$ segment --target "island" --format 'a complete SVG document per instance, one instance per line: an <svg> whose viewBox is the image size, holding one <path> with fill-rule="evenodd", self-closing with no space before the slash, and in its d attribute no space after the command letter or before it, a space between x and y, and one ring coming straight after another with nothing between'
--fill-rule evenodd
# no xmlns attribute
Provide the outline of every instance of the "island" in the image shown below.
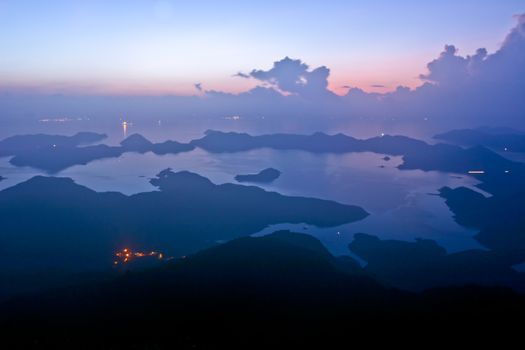
<svg viewBox="0 0 525 350"><path fill-rule="evenodd" d="M133 134L121 142L120 146L110 146L103 144L90 145L107 137L103 134L84 132L70 136L37 134L39 135L18 135L0 141L0 156L12 156L10 164L21 167L27 166L46 171L50 174L54 174L74 165L84 165L95 160L107 158L116 158L127 152L143 153L150 152L161 155L172 154L194 150L194 146L169 140L161 143L152 143L141 135Z"/></svg>
<svg viewBox="0 0 525 350"><path fill-rule="evenodd" d="M434 138L460 145L471 146L481 145L502 152L525 152L525 133L513 129L505 128L499 128L481 127L474 129L458 129L435 135Z"/></svg>
<svg viewBox="0 0 525 350"><path fill-rule="evenodd" d="M60 148L66 147L69 148L87 145L106 139L107 135L98 133L88 132L80 132L72 136L40 134L18 135L9 137L0 141L0 157L32 152L38 152L45 149L61 147Z"/></svg>
<svg viewBox="0 0 525 350"><path fill-rule="evenodd" d="M454 214L454 218L459 224L479 230L475 238L486 247L496 251L503 252L514 259L516 264L525 262L525 228L525 184L517 186L512 189L504 189L497 191L490 197L486 197L470 189L462 187L453 189L445 187L440 190L440 194L445 200L447 205Z"/></svg>
<svg viewBox="0 0 525 350"><path fill-rule="evenodd" d="M238 152L262 148L269 148L279 150L300 150L315 153L333 153L372 152L385 155L403 157L403 163L398 166L399 169L432 171L432 170L467 174L473 170L480 170L491 173L496 172L501 173L519 168L523 168L523 164L511 161L482 146L467 148L449 144L428 144L423 141L414 139L404 136L383 135L366 139L358 139L342 134L330 135L318 132L311 135L283 134L276 134L253 136L245 133L225 132L208 130L203 138L191 141L190 143L209 152L218 153Z"/></svg>
<svg viewBox="0 0 525 350"><path fill-rule="evenodd" d="M161 251L165 256L180 257L216 245L218 241L225 241L259 232L267 226L282 223L308 224L320 227L333 227L363 219L369 215L365 210L357 206L342 204L333 201L302 197L285 196L256 187L237 184L215 184L205 177L186 171L174 172L170 169L165 169L149 182L159 190L129 196L116 192L97 192L77 184L69 178L37 176L19 184L0 191L0 221L2 225L0 263L6 267L0 274L0 291L4 292L15 287L8 277L8 271L16 272L23 268L26 273L39 274L59 269L65 272L76 272L106 270L113 265L114 252L127 248L137 251Z"/></svg>
<svg viewBox="0 0 525 350"><path fill-rule="evenodd" d="M189 144L181 143L174 141L170 140L160 143L153 143L140 134L132 134L120 143L124 153L125 152L134 152L141 153L152 152L159 155L170 154L174 154L182 152L187 152L193 150L195 147Z"/></svg>
<svg viewBox="0 0 525 350"><path fill-rule="evenodd" d="M106 135L87 133L80 133L70 137L57 135L28 135L16 136L0 141L0 156L12 156L10 163L16 166L29 166L54 174L73 165L82 165L98 159L118 157L127 152L143 153L150 152L161 155L192 151L197 147L211 153L241 152L261 148L269 148L279 150L299 150L315 153L331 153L370 152L385 155L384 160L391 156L402 156L403 162L397 167L400 169L451 172L479 176L488 173L514 172L524 168L523 164L512 161L483 146L476 146L465 148L450 144L431 144L404 136L383 135L367 139L358 139L342 134L329 135L322 133L315 133L311 135L277 134L254 136L244 133L207 131L204 137L185 143L170 140L160 143L154 143L139 134L133 134L121 142L120 146L111 146L100 144L84 146L85 143L99 140Z"/></svg>
<svg viewBox="0 0 525 350"><path fill-rule="evenodd" d="M491 286L497 285L509 287L521 291L525 290L525 274L518 272L511 267L519 261L516 256L504 254L500 252L475 249L453 253L449 253L434 241L426 239L417 239L413 242L394 240L382 240L375 236L359 233L354 236L354 240L348 247L353 253L366 262L365 271L386 285L391 285L405 290L420 291L431 288L449 286L462 286L472 284Z"/></svg>
<svg viewBox="0 0 525 350"><path fill-rule="evenodd" d="M525 171L521 163L511 169L497 172L489 172L479 176L481 183L476 186L486 192L482 193L470 188L462 187L454 188L444 187L440 189L439 194L453 213L457 223L477 230L479 232L474 237L485 247L490 249L490 254L498 258L503 265L518 265L525 262L525 200ZM489 269L486 276L490 275Z"/></svg>
<svg viewBox="0 0 525 350"><path fill-rule="evenodd" d="M239 182L265 183L270 183L280 177L281 173L279 170L272 168L267 168L256 174L252 174L240 175L235 176L235 180Z"/></svg>

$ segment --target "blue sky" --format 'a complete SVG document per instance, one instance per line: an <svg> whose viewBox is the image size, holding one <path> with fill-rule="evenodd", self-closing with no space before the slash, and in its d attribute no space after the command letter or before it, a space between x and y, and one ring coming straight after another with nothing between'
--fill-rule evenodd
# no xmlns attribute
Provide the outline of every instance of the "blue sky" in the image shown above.
<svg viewBox="0 0 525 350"><path fill-rule="evenodd" d="M267 69L276 61L286 56L302 59L313 67L325 65L331 69L330 86L334 91L343 85L357 86L373 92L372 84L383 84L388 90L399 84L414 86L419 83L418 74L424 72L426 63L437 56L445 44L455 44L462 54L472 53L479 47L485 47L491 52L497 49L514 22L513 15L524 12L524 0L488 1L286 1L190 1L150 0L78 1L0 0L0 83L3 87L36 88L41 90L77 93L169 93L190 94L195 92L193 84L201 81L205 89L216 89L236 92L249 88L255 82L231 76L238 71L248 72L254 68Z"/></svg>

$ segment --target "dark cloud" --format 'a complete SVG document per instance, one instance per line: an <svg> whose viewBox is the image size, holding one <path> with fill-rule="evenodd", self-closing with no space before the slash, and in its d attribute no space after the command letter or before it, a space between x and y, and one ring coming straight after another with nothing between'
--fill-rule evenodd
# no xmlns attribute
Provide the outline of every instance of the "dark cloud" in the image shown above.
<svg viewBox="0 0 525 350"><path fill-rule="evenodd" d="M248 78L252 77L248 74L242 73L243 72L239 72L235 74L234 73L233 77Z"/></svg>
<svg viewBox="0 0 525 350"><path fill-rule="evenodd" d="M385 85L379 84L373 84L371 85L370 86L370 87L375 88L385 88Z"/></svg>
<svg viewBox="0 0 525 350"><path fill-rule="evenodd" d="M194 84L195 89L199 91L199 92L203 91L202 84L203 83L198 83Z"/></svg>

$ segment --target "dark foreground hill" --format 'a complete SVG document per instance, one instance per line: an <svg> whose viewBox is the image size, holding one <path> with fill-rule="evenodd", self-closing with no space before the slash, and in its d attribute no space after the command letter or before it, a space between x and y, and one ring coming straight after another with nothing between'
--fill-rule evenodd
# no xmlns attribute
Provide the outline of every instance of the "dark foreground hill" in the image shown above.
<svg viewBox="0 0 525 350"><path fill-rule="evenodd" d="M21 347L118 348L284 348L302 348L321 340L325 346L363 341L376 342L378 337L401 331L411 339L414 332L447 332L464 326L489 328L496 324L504 325L525 316L525 297L505 289L471 287L436 289L417 294L386 288L360 272L359 266L334 257L314 237L282 231L262 238L241 238L152 270L125 274L112 281L86 284L50 292L36 296L18 298L0 306L0 325L4 332L3 343Z"/></svg>
<svg viewBox="0 0 525 350"><path fill-rule="evenodd" d="M256 187L233 184L216 185L206 178L190 172L174 172L168 169L149 181L160 190L128 196L115 192L97 192L77 184L70 179L38 176L0 192L0 220L2 227L0 234L0 263L3 267L0 271L0 300L7 295L34 289L38 284L34 278L46 274L65 276L75 273L103 271L113 268L114 253L126 247L134 250L161 251L168 257L180 257L217 244L218 242L249 235L257 232L269 225L280 223L307 223L323 227L336 226L365 218L369 214L360 207L312 198L286 196Z"/></svg>

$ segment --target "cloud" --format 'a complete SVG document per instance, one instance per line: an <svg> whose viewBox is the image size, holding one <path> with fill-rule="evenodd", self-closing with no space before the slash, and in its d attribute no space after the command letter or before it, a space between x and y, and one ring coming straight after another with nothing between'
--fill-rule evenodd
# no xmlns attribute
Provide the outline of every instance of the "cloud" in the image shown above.
<svg viewBox="0 0 525 350"><path fill-rule="evenodd" d="M370 87L375 88L384 88L387 86L380 84L373 84L371 85L370 86Z"/></svg>
<svg viewBox="0 0 525 350"><path fill-rule="evenodd" d="M306 97L320 97L331 93L328 89L328 78L330 71L327 67L323 66L310 70L310 67L299 59L293 59L286 57L281 60L274 62L273 67L268 70L252 70L249 75L254 78L276 89L285 93Z"/></svg>
<svg viewBox="0 0 525 350"><path fill-rule="evenodd" d="M458 84L470 84L467 88L490 88L490 86L481 86L491 83L493 87L497 86L500 87L507 84L514 85L519 82L524 82L518 76L525 74L525 14L516 16L517 24L506 37L500 49L490 55L485 48L478 49L474 55L460 56L456 47L452 45L446 45L444 50L437 59L433 60L427 65L428 73L420 75L420 78L426 81L443 86Z"/></svg>
<svg viewBox="0 0 525 350"><path fill-rule="evenodd" d="M481 77L487 80L496 81L505 81L511 83L517 81L523 83L524 79L522 78L525 73L525 14L516 16L517 24L506 37L500 50L491 55L487 55L477 67L476 67Z"/></svg>
<svg viewBox="0 0 525 350"><path fill-rule="evenodd" d="M444 50L437 59L434 60L427 64L428 73L420 75L420 78L433 83L447 85L465 81L468 74L468 59L457 55L458 51L454 45L445 45Z"/></svg>
<svg viewBox="0 0 525 350"><path fill-rule="evenodd" d="M247 79L251 77L249 74L241 73L243 72L239 72L231 76L236 77L245 78Z"/></svg>
<svg viewBox="0 0 525 350"><path fill-rule="evenodd" d="M135 96L108 98L73 96L25 96L19 93L0 93L0 114L13 116L66 114L75 115L113 114L119 115L124 112L131 117L154 114L167 118L173 116L194 116L213 117L229 115L264 117L265 123L273 117L273 122L264 125L277 125L281 122L290 128L308 124L322 130L330 127L331 123L346 123L347 119L362 118L393 120L421 120L429 118L448 127L485 125L506 125L522 129L525 124L525 52L525 13L516 17L517 24L504 39L500 48L491 54L483 47L466 56L455 45L446 45L436 58L428 62L426 71L420 75L422 84L418 88L397 87L394 91L385 93L369 92L350 86L343 86L349 91L343 96L334 95L328 88L329 69L325 66L312 68L304 61L287 57L277 61L268 69L255 69L248 73L239 72L233 76L254 80L259 83L257 87L248 91L236 94L203 89L202 83L195 84L195 88L203 93L198 96L140 97ZM371 87L383 87L379 83Z"/></svg>
<svg viewBox="0 0 525 350"><path fill-rule="evenodd" d="M439 57L427 64L428 72L419 77L429 84L424 84L412 93L409 100L411 114L421 113L425 109L439 118L459 117L465 120L471 120L476 119L480 122L495 123L512 123L516 124L524 122L522 112L525 108L525 42L525 14L516 16L517 24L506 37L500 49L490 55L485 48L480 48L472 55L461 56L458 49L452 45L446 45ZM396 97L394 93L391 97L394 101Z"/></svg>

